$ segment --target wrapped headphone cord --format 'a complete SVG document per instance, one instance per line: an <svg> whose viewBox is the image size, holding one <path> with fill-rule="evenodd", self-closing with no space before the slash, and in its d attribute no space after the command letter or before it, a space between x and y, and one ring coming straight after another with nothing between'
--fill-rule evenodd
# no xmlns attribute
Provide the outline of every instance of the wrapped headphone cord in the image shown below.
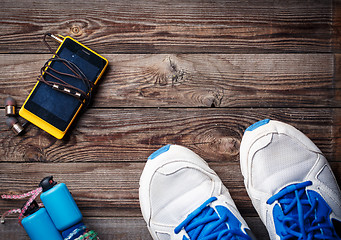
<svg viewBox="0 0 341 240"><path fill-rule="evenodd" d="M41 69L41 74L38 78L38 80L48 85L55 90L67 94L76 98L82 103L85 103L85 107L87 107L91 99L91 92L94 85L85 75L79 68L76 64L72 62L60 57L52 50L51 46L47 43L46 37L49 36L55 38L57 38L52 35L48 33L44 35L43 41L50 51L52 53L55 55L47 61ZM71 77L76 79L81 80L86 88L86 92L66 82L56 75L62 76ZM51 67L52 62L60 62L64 64L72 73L72 74L59 71ZM55 79L57 81L52 81L46 80L46 76L49 76Z"/></svg>

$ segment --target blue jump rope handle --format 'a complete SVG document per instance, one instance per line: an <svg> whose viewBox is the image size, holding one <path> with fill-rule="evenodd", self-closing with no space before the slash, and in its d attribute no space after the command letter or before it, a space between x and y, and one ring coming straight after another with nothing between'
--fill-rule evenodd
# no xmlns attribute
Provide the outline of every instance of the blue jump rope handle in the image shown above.
<svg viewBox="0 0 341 240"><path fill-rule="evenodd" d="M62 240L65 238L70 239L74 239L84 233L85 225L81 222L82 218L82 215L70 192L64 183L57 184L52 179L52 177L48 177L43 179L41 183L43 188L43 192L40 196L45 208L38 208L38 204L35 202L36 205L30 210L34 213L24 218L21 222L25 230L31 239L32 240Z"/></svg>
<svg viewBox="0 0 341 240"><path fill-rule="evenodd" d="M64 183L61 183L56 185L50 189L46 191L41 194L40 198L44 205L56 228L60 231L64 231L78 223L82 221L82 215L79 209L67 187Z"/></svg>
<svg viewBox="0 0 341 240"><path fill-rule="evenodd" d="M63 238L60 233L56 228L45 208L41 208L36 212L24 218L21 222L25 230L29 236L31 240L63 240Z"/></svg>

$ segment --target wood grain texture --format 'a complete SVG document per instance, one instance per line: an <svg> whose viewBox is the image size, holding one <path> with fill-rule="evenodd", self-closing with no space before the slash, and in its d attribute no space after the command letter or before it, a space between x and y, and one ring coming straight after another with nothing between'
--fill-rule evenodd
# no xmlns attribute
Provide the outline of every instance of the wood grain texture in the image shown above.
<svg viewBox="0 0 341 240"><path fill-rule="evenodd" d="M57 182L63 182L67 185L82 213L86 217L141 217L138 193L139 185L139 181L145 162L139 162L119 163L111 162L109 163L28 163L22 164L14 163L12 164L0 163L3 172L0 176L2 184L0 188L0 194L16 194L23 193L36 188L43 177L52 175ZM258 216L255 211L245 189L241 172L239 162L226 162L220 163L210 161L209 165L218 175L224 184L228 189L240 212L245 216ZM0 211L4 212L9 209L21 207L25 201L21 200L0 200ZM341 170L339 162L331 162L331 166L339 184L341 181Z"/></svg>
<svg viewBox="0 0 341 240"><path fill-rule="evenodd" d="M128 217L141 216L138 199L139 179L146 161L138 163L113 163L61 163L57 164L53 163L30 163L24 164L20 168L18 164L0 164L5 174L0 177L3 184L1 187L1 193L20 193L37 187L41 179L52 174L57 182L63 182L67 185L81 210L84 216L88 216L107 217L111 216ZM230 163L226 162L225 164L212 163L211 166L220 176L224 182L228 183L226 187L231 187L231 194L238 195L235 201L239 204L243 204L243 210L251 210L248 214L248 216L256 215L254 211L243 187L243 182L239 167L239 163ZM20 201L1 200L1 210L5 210L6 208L15 207ZM12 177L19 173L20 177ZM19 180L22 184L18 184Z"/></svg>
<svg viewBox="0 0 341 240"><path fill-rule="evenodd" d="M93 102L92 107L233 107L341 107L341 102L336 85L340 80L334 81L334 54L159 54L155 55L143 54L110 54L105 56L110 61L110 66L103 78L99 83ZM50 55L35 55L31 54L19 55L0 54L0 68L2 72L0 79L0 101L11 94L21 105L34 86L41 67Z"/></svg>
<svg viewBox="0 0 341 240"><path fill-rule="evenodd" d="M148 236L144 221L141 217L138 198L138 182L145 163L133 163L50 163L0 164L0 167L5 174L0 175L0 180L3 184L0 187L0 193L19 193L36 187L41 178L47 175L53 175L56 181L66 183L84 216L85 222L99 233L102 239L112 239L113 234L118 239L136 239L133 237L141 232L144 240ZM257 225L259 229L255 229L259 236L265 236L264 228L258 219L244 188L241 173L239 167L239 163L211 163L210 165L217 173L228 188L241 212L251 224L250 227ZM11 236L20 236L24 237L24 234L13 229L18 226L16 222L11 221L1 226L0 233ZM4 211L11 208L16 208L22 205L22 201L10 201L0 200L0 211Z"/></svg>
<svg viewBox="0 0 341 240"><path fill-rule="evenodd" d="M139 179L145 165L146 158L155 150L168 143L184 145L203 157L217 173L229 190L237 206L258 239L269 239L265 228L258 217L245 190L239 164L239 148L244 130L252 123L265 118L269 118L289 123L307 135L325 154L340 186L341 177L341 0L295 0L283 1L263 0L245 1L236 0L226 1L214 0L168 1L160 0L142 1L104 0L90 1L82 0L64 1L44 0L2 0L0 4L0 103L11 94L21 106L32 88L43 64L51 56L41 41L44 33L49 32L70 35L109 59L109 68L95 92L95 96L89 109L81 115L64 140L58 140L30 124L25 135L15 137L4 123L4 110L0 108L0 193L21 193L35 188L44 176L53 175L56 180L67 184L84 216L84 222L99 233L101 239L151 239L141 213L138 198ZM0 236L6 239L29 240L26 234L12 216L5 225L0 225ZM23 206L23 201L0 200L0 212ZM52 42L54 49L58 45Z"/></svg>
<svg viewBox="0 0 341 240"><path fill-rule="evenodd" d="M340 101L341 99L341 54L335 54L335 69L334 73L335 85L335 91L336 101ZM341 112L340 108L338 108L335 110L339 112L339 113L335 115L335 117L334 121L337 125L341 125ZM341 156L341 148L335 148L335 152L336 156ZM337 140L337 145L340 144L341 144L341 138Z"/></svg>
<svg viewBox="0 0 341 240"><path fill-rule="evenodd" d="M34 163L21 165L17 164L5 164L1 163L0 167L6 174L0 175L0 179L3 184L0 188L0 193L20 193L36 187L41 178L47 175L53 175L55 180L66 183L84 216L84 222L97 231L103 239L112 239L113 235L120 239L136 239L133 237L142 232L143 239L149 239L144 221L141 217L138 198L138 181L145 163L130 163L126 164L116 163L65 163L59 164L43 163ZM215 170L225 185L230 191L232 197L241 213L245 218L251 228L260 239L265 239L266 233L265 229L252 206L244 188L242 177L238 163L226 163L222 164L214 163L210 163L210 167ZM19 225L13 220L11 220L4 225L0 226L0 235L17 236L18 238L6 238L9 239L25 239L23 232L19 231ZM11 208L15 208L22 205L24 201L6 200L0 200L0 211L4 211ZM332 168L337 177L340 183L341 170L339 163L332 163Z"/></svg>
<svg viewBox="0 0 341 240"><path fill-rule="evenodd" d="M93 2L80 0L72 1L16 1L2 0L0 10L1 22L0 53L27 53L48 52L40 44L42 33L51 32L74 36L85 44L101 53L208 53L238 53L301 52L329 52L340 47L339 43L330 40L333 34L332 17L332 0L321 1L317 0L302 1L298 0L280 1L265 0L245 1L183 1L177 0L170 2L162 0L152 0L142 4L138 1L112 1L106 0Z"/></svg>
<svg viewBox="0 0 341 240"><path fill-rule="evenodd" d="M332 27L333 31L332 32L333 50L334 53L341 53L341 1L339 0L333 0L333 16Z"/></svg>
<svg viewBox="0 0 341 240"><path fill-rule="evenodd" d="M125 162L137 161L138 162L145 161L146 157L159 147L171 143L187 146L209 161L227 161L231 162L238 161L239 147L243 132L248 126L261 119L269 118L286 122L298 128L318 145L330 161L340 161L341 157L335 149L340 148L340 121L334 119L340 119L340 111L328 108L299 109L273 108L263 109L241 108L230 108L224 109L220 108L206 109L191 108L173 109L142 108L138 109L90 109L79 118L77 125L64 140L58 140L43 131L32 125L27 129L27 133L23 136L16 137L4 124L4 120L0 121L1 134L0 139L0 162L110 162L114 161ZM2 114L0 119L4 119Z"/></svg>
<svg viewBox="0 0 341 240"><path fill-rule="evenodd" d="M143 219L140 217L138 218L128 218L124 219L118 218L89 218L84 219L84 223L92 229L98 233L101 240L111 240L115 239L130 240L134 239L139 240L152 240L145 223ZM4 239L27 240L31 239L27 235L22 227L13 219L9 219L5 224L0 226L0 233ZM255 222L253 217L251 219L251 223Z"/></svg>
<svg viewBox="0 0 341 240"><path fill-rule="evenodd" d="M97 232L98 232L101 240L110 240L114 239L129 240L150 240L152 239L148 231L145 223L142 217L136 218L128 218L124 219L118 218L88 218L84 219L85 224L90 227ZM14 219L7 220L5 225L0 225L0 233L5 239L30 240L26 234L23 229L17 223ZM245 220L249 226L252 230L256 237L263 240L269 240L268 234L264 226L261 221L258 217L246 217Z"/></svg>

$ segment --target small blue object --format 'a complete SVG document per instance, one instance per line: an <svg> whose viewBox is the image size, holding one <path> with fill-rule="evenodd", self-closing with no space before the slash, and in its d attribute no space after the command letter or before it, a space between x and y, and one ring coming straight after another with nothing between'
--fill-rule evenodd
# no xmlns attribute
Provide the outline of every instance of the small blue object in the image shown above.
<svg viewBox="0 0 341 240"><path fill-rule="evenodd" d="M45 208L41 208L36 212L24 218L21 222L25 230L29 236L31 240L63 240L63 239L61 235L53 223Z"/></svg>
<svg viewBox="0 0 341 240"><path fill-rule="evenodd" d="M269 123L270 119L265 119L260 121L259 121L255 123L248 127L245 131L252 131L256 129L261 126L266 124Z"/></svg>
<svg viewBox="0 0 341 240"><path fill-rule="evenodd" d="M161 148L157 150L148 157L148 160L151 160L155 158L163 153L168 151L171 145L169 144L167 145L166 145Z"/></svg>
<svg viewBox="0 0 341 240"><path fill-rule="evenodd" d="M85 233L86 226L81 222L77 224L62 232L62 237L63 235L64 240L72 240L77 238L82 235L83 235L84 231Z"/></svg>
<svg viewBox="0 0 341 240"><path fill-rule="evenodd" d="M64 183L60 183L45 192L42 193L40 197L45 207L53 222L58 230L63 231L78 223L82 221L82 215L70 192Z"/></svg>

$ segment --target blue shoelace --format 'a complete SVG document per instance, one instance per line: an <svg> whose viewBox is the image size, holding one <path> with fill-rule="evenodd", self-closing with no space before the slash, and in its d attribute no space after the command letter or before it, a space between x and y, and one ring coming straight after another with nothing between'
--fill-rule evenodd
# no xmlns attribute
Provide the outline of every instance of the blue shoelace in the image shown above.
<svg viewBox="0 0 341 240"><path fill-rule="evenodd" d="M329 219L329 215L331 211L330 207L328 205L319 194L311 190L306 190L306 187L312 185L311 180L297 184L291 185L283 189L272 197L268 199L267 204L271 204L278 200L278 205L276 205L274 209L274 219L276 228L276 232L280 235L282 240L293 239L302 240L325 239L323 240L334 239L340 239L336 237L334 229Z"/></svg>
<svg viewBox="0 0 341 240"><path fill-rule="evenodd" d="M191 240L201 239L202 240L209 240L213 239L222 240L241 240L252 239L240 230L240 222L230 213L228 209L222 206L218 206L221 210L218 215L216 211L208 205L212 202L216 201L218 199L215 197L211 197L198 208L190 214L188 216L182 223L175 228L174 232L177 234L184 228ZM229 221L229 217L233 223L229 222L229 226L234 225L234 227L227 227L227 222ZM236 226L236 223L239 223L239 226ZM189 239L184 237L183 239Z"/></svg>

